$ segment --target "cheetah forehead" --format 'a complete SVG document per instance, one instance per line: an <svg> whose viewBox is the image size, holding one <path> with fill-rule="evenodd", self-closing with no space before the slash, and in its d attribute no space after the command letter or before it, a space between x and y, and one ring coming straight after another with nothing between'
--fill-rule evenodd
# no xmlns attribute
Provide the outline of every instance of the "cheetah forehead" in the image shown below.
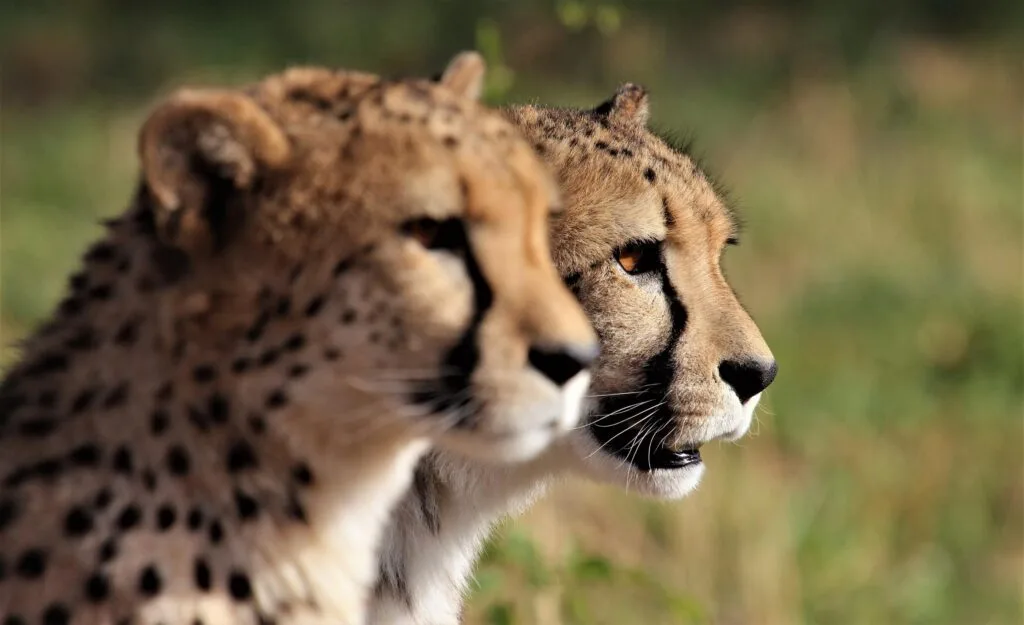
<svg viewBox="0 0 1024 625"><path fill-rule="evenodd" d="M560 264L578 265L587 255L596 257L630 240L701 236L723 240L734 235L739 226L726 192L709 174L687 147L667 136L659 135L647 126L645 109L630 117L606 103L592 109L576 109L523 105L506 108L504 113L528 139L534 148L553 170L563 192L566 210L559 227L553 230L554 251ZM633 106L636 100L622 97L631 94L633 90L620 90L616 97Z"/></svg>

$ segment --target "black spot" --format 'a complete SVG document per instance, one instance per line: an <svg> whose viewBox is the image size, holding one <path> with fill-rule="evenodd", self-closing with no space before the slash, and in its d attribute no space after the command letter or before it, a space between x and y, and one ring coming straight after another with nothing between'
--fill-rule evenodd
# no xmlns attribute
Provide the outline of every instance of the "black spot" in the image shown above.
<svg viewBox="0 0 1024 625"><path fill-rule="evenodd" d="M283 390L278 389L272 392L267 398L265 404L268 409L277 409L286 405L288 401L287 397Z"/></svg>
<svg viewBox="0 0 1024 625"><path fill-rule="evenodd" d="M101 463L101 453L99 447L95 444L82 444L74 449L69 453L69 460L72 465L87 467L94 467Z"/></svg>
<svg viewBox="0 0 1024 625"><path fill-rule="evenodd" d="M190 460L188 455L184 448L178 444L170 448L167 454L166 459L167 468L172 474L180 476L187 475L190 469Z"/></svg>
<svg viewBox="0 0 1024 625"><path fill-rule="evenodd" d="M162 504L157 511L157 527L159 531L166 531L173 527L177 519L177 513L175 508L170 504Z"/></svg>
<svg viewBox="0 0 1024 625"><path fill-rule="evenodd" d="M212 588L212 577L210 568L206 560L201 557L197 557L194 564L194 578L196 587L205 592L209 592Z"/></svg>
<svg viewBox="0 0 1024 625"><path fill-rule="evenodd" d="M28 403L25 394L15 393L4 393L0 398L0 423L20 408Z"/></svg>
<svg viewBox="0 0 1024 625"><path fill-rule="evenodd" d="M263 417L259 415L253 415L249 417L248 421L251 431L255 434L259 435L265 433L266 429L266 423Z"/></svg>
<svg viewBox="0 0 1024 625"><path fill-rule="evenodd" d="M110 409L123 405L127 399L129 390L129 386L127 382L122 382L107 395L103 402L103 408Z"/></svg>
<svg viewBox="0 0 1024 625"><path fill-rule="evenodd" d="M4 484L5 487L16 487L20 485L30 478L34 472L32 467L24 467L24 466L16 469L10 473L5 477Z"/></svg>
<svg viewBox="0 0 1024 625"><path fill-rule="evenodd" d="M142 572L139 579L139 593L146 597L154 597L160 593L162 586L162 581L157 570L154 565L148 565Z"/></svg>
<svg viewBox="0 0 1024 625"><path fill-rule="evenodd" d="M190 531L197 531L202 527L203 517L202 511L198 507L194 507L189 511L186 522L187 526Z"/></svg>
<svg viewBox="0 0 1024 625"><path fill-rule="evenodd" d="M109 506L113 498L112 492L107 488L103 488L95 495L93 506L98 511L102 511Z"/></svg>
<svg viewBox="0 0 1024 625"><path fill-rule="evenodd" d="M301 334L296 333L288 338L283 345L283 348L287 351L297 351L306 345L306 338Z"/></svg>
<svg viewBox="0 0 1024 625"><path fill-rule="evenodd" d="M74 297L68 297L61 302L59 306L59 313L65 316L72 316L81 313L84 308L84 304L81 299Z"/></svg>
<svg viewBox="0 0 1024 625"><path fill-rule="evenodd" d="M296 379L301 377L308 373L309 367L303 364L294 364L289 368L288 375L291 378Z"/></svg>
<svg viewBox="0 0 1024 625"><path fill-rule="evenodd" d="M289 495L288 503L286 509L286 514L291 518L304 524L308 524L308 519L304 508L298 497L294 492Z"/></svg>
<svg viewBox="0 0 1024 625"><path fill-rule="evenodd" d="M195 406L189 406L187 409L187 417L190 423L192 423L198 430L205 432L210 429L209 419L207 414Z"/></svg>
<svg viewBox="0 0 1024 625"><path fill-rule="evenodd" d="M6 560L2 554L0 554L0 583L6 578L7 574L7 565Z"/></svg>
<svg viewBox="0 0 1024 625"><path fill-rule="evenodd" d="M113 458L113 468L115 472L130 475L133 471L133 461L131 453L126 445L121 445L115 452Z"/></svg>
<svg viewBox="0 0 1024 625"><path fill-rule="evenodd" d="M667 228L671 229L675 224L675 220L669 206L668 198L664 196L662 198L663 212L665 223Z"/></svg>
<svg viewBox="0 0 1024 625"><path fill-rule="evenodd" d="M116 268L117 272L122 273L126 273L131 267L131 258L126 257L117 262Z"/></svg>
<svg viewBox="0 0 1024 625"><path fill-rule="evenodd" d="M15 572L22 577L26 579L37 579L45 573L48 558L46 552L38 548L33 548L25 551L19 556L15 565Z"/></svg>
<svg viewBox="0 0 1024 625"><path fill-rule="evenodd" d="M269 312L263 311L246 333L246 337L249 342L255 342L261 337L270 318Z"/></svg>
<svg viewBox="0 0 1024 625"><path fill-rule="evenodd" d="M235 488L234 495L234 499L237 513L241 521L246 521L254 519L259 515L259 504L253 497Z"/></svg>
<svg viewBox="0 0 1024 625"><path fill-rule="evenodd" d="M70 409L72 414L78 414L88 409L92 403L99 391L95 386L81 391L73 400Z"/></svg>
<svg viewBox="0 0 1024 625"><path fill-rule="evenodd" d="M219 393L215 392L210 397L208 401L208 414L212 422L216 424L223 424L227 422L230 413L228 400L225 396Z"/></svg>
<svg viewBox="0 0 1024 625"><path fill-rule="evenodd" d="M99 560L101 564L111 561L116 556L118 551L117 544L113 538L109 538L101 544L99 552Z"/></svg>
<svg viewBox="0 0 1024 625"><path fill-rule="evenodd" d="M355 310L351 309L346 309L343 313L340 319L341 323L347 325L352 323L356 320L357 316Z"/></svg>
<svg viewBox="0 0 1024 625"><path fill-rule="evenodd" d="M122 346L130 346L134 344L138 337L138 328L139 320L135 318L127 320L120 326L115 335L114 340L115 344Z"/></svg>
<svg viewBox="0 0 1024 625"><path fill-rule="evenodd" d="M168 430L170 418L166 410L160 409L156 409L150 416L150 431L155 436L159 436Z"/></svg>
<svg viewBox="0 0 1024 625"><path fill-rule="evenodd" d="M139 507L134 504L128 504L122 511L118 517L116 523L118 528L122 531L129 531L137 527L141 520L141 512Z"/></svg>
<svg viewBox="0 0 1024 625"><path fill-rule="evenodd" d="M243 373L250 368L252 363L249 359L244 357L240 357L233 361L231 367L233 372L237 374Z"/></svg>
<svg viewBox="0 0 1024 625"><path fill-rule="evenodd" d="M228 585L231 596L237 601L246 601L250 599L252 595L251 583L247 575L239 571L233 571L230 575Z"/></svg>
<svg viewBox="0 0 1024 625"><path fill-rule="evenodd" d="M32 471L41 478L46 479L51 479L57 476L62 471L63 467L62 463L58 460L53 458L43 460L37 463L32 467Z"/></svg>
<svg viewBox="0 0 1024 625"><path fill-rule="evenodd" d="M103 574L98 572L90 575L85 584L85 594L87 599L92 603L100 603L104 601L108 598L110 590L110 586L108 578Z"/></svg>
<svg viewBox="0 0 1024 625"><path fill-rule="evenodd" d="M81 537L93 529L93 517L87 510L80 506L75 506L66 514L64 522L64 533L69 537Z"/></svg>
<svg viewBox="0 0 1024 625"><path fill-rule="evenodd" d="M337 277L349 270L354 264L354 259L350 258L346 258L341 260L337 262L332 271L334 277Z"/></svg>
<svg viewBox="0 0 1024 625"><path fill-rule="evenodd" d="M86 261L95 262L99 263L112 261L116 255L117 248L110 243L100 242L92 246L86 253L84 257Z"/></svg>
<svg viewBox="0 0 1024 625"><path fill-rule="evenodd" d="M102 301L110 300L113 296L114 292L112 285L108 284L102 284L91 287L87 292L88 297Z"/></svg>
<svg viewBox="0 0 1024 625"><path fill-rule="evenodd" d="M67 607L60 603L53 603L43 612L42 625L67 625L70 620L70 613Z"/></svg>
<svg viewBox="0 0 1024 625"><path fill-rule="evenodd" d="M646 168L643 175L646 180L651 183L655 182L656 178L656 174L652 168Z"/></svg>
<svg viewBox="0 0 1024 625"><path fill-rule="evenodd" d="M255 468L258 466L257 458L251 445L246 440L237 440L231 446L228 452L227 461L227 470L232 473Z"/></svg>
<svg viewBox="0 0 1024 625"><path fill-rule="evenodd" d="M173 382L168 381L163 384L158 390L155 397L158 402L166 402L173 398L174 390Z"/></svg>
<svg viewBox="0 0 1024 625"><path fill-rule="evenodd" d="M258 366L265 367L274 364L280 356L279 350L272 348L267 350L262 354L260 356L258 360Z"/></svg>
<svg viewBox="0 0 1024 625"><path fill-rule="evenodd" d="M87 275L81 272L79 272L72 275L69 279L69 286L72 291L80 291L84 289L88 286L88 279Z"/></svg>
<svg viewBox="0 0 1024 625"><path fill-rule="evenodd" d="M142 476L142 483L146 490L151 492L156 489L157 481L156 475L152 469L148 468L143 471Z"/></svg>
<svg viewBox="0 0 1024 625"><path fill-rule="evenodd" d="M184 251L167 245L160 245L153 248L150 257L151 263L162 281L166 284L173 284L186 275L190 269L191 262Z"/></svg>
<svg viewBox="0 0 1024 625"><path fill-rule="evenodd" d="M337 361L340 357L340 351L335 348L329 347L325 348L323 353L325 360L330 361Z"/></svg>
<svg viewBox="0 0 1024 625"><path fill-rule="evenodd" d="M222 524L218 520L214 519L210 523L208 531L208 536L211 544L216 545L221 543L224 536L224 532Z"/></svg>
<svg viewBox="0 0 1024 625"><path fill-rule="evenodd" d="M304 312L306 317L314 317L321 311L326 301L325 296L319 295L310 301L307 305Z"/></svg>
<svg viewBox="0 0 1024 625"><path fill-rule="evenodd" d="M41 438L49 435L57 428L57 423L54 419L43 417L25 420L18 424L18 430L23 436L31 438Z"/></svg>
<svg viewBox="0 0 1024 625"><path fill-rule="evenodd" d="M599 150L605 150L607 149L609 144L606 142L602 141L598 141L594 143L594 147L598 149Z"/></svg>
<svg viewBox="0 0 1024 625"><path fill-rule="evenodd" d="M0 531L4 530L7 527L17 518L19 511L17 504L13 499L8 499L0 499Z"/></svg>
<svg viewBox="0 0 1024 625"><path fill-rule="evenodd" d="M312 472L306 463L300 462L293 467L291 472L293 480L297 483L303 486L309 486L313 484L314 478Z"/></svg>
<svg viewBox="0 0 1024 625"><path fill-rule="evenodd" d="M85 351L95 348L98 344L98 340L95 331L89 327L85 327L80 329L70 338L64 343L65 347L72 350Z"/></svg>
<svg viewBox="0 0 1024 625"><path fill-rule="evenodd" d="M286 316L290 313L291 307L291 303L290 299L286 296L282 296L277 303L275 312L277 316L282 317Z"/></svg>
<svg viewBox="0 0 1024 625"><path fill-rule="evenodd" d="M204 364L195 367L193 371L193 379L198 383L207 383L213 381L218 376L214 365Z"/></svg>
<svg viewBox="0 0 1024 625"><path fill-rule="evenodd" d="M56 405L58 398L57 392L52 390L48 390L41 393L38 398L37 401L38 406L45 409L51 409Z"/></svg>

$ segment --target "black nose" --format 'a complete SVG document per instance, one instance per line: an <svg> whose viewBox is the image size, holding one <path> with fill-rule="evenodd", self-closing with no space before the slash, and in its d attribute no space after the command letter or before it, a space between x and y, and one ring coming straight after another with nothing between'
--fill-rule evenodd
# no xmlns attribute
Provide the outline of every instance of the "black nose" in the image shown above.
<svg viewBox="0 0 1024 625"><path fill-rule="evenodd" d="M562 386L576 375L587 367L597 358L599 351L597 343L587 343L583 344L569 344L554 346L537 346L529 348L528 361L532 366L558 386Z"/></svg>
<svg viewBox="0 0 1024 625"><path fill-rule="evenodd" d="M740 401L744 404L751 398L764 390L772 383L777 373L777 363L773 360L769 361L754 359L740 361L726 360L719 364L719 373L722 379L733 388Z"/></svg>

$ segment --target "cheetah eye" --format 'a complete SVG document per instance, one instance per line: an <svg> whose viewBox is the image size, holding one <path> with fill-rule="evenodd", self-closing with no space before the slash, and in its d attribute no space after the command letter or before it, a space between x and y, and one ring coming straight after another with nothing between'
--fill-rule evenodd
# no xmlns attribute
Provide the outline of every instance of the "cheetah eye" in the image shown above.
<svg viewBox="0 0 1024 625"><path fill-rule="evenodd" d="M456 250L465 247L466 243L465 231L460 220L451 218L439 221L431 218L420 218L404 222L400 228L403 233L416 241L426 249L435 250Z"/></svg>
<svg viewBox="0 0 1024 625"><path fill-rule="evenodd" d="M615 251L615 257L620 266L626 273L634 276L649 273L657 270L660 264L660 244L656 242L631 242Z"/></svg>

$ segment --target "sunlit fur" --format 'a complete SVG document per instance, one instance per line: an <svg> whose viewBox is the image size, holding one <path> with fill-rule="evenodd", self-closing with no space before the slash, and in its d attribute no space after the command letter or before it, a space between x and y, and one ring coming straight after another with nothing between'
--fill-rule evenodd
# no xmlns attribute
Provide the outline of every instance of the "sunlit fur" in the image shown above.
<svg viewBox="0 0 1024 625"><path fill-rule="evenodd" d="M610 100L590 111L515 105L505 112L553 169L565 196L565 212L551 219L552 251L559 271L581 301L600 338L602 354L593 372L586 422L533 461L502 470L442 451L429 454L418 466L419 483L402 502L383 544L381 578L371 616L372 624L446 625L458 622L463 592L480 545L496 521L529 505L555 477L571 475L581 476L659 498L678 498L694 490L705 470L703 462L677 469L639 470L652 446L684 451L715 439L732 440L747 432L759 394L743 402L718 373L720 363L731 358L771 362L772 356L753 321L741 307L718 264L727 244L737 236L735 221L723 199L696 161L647 130L647 94L639 87L625 84ZM659 245L655 272L633 276L634 262L621 266L615 252L635 243ZM622 426L618 436L624 453L611 456L592 433L600 425Z"/></svg>

